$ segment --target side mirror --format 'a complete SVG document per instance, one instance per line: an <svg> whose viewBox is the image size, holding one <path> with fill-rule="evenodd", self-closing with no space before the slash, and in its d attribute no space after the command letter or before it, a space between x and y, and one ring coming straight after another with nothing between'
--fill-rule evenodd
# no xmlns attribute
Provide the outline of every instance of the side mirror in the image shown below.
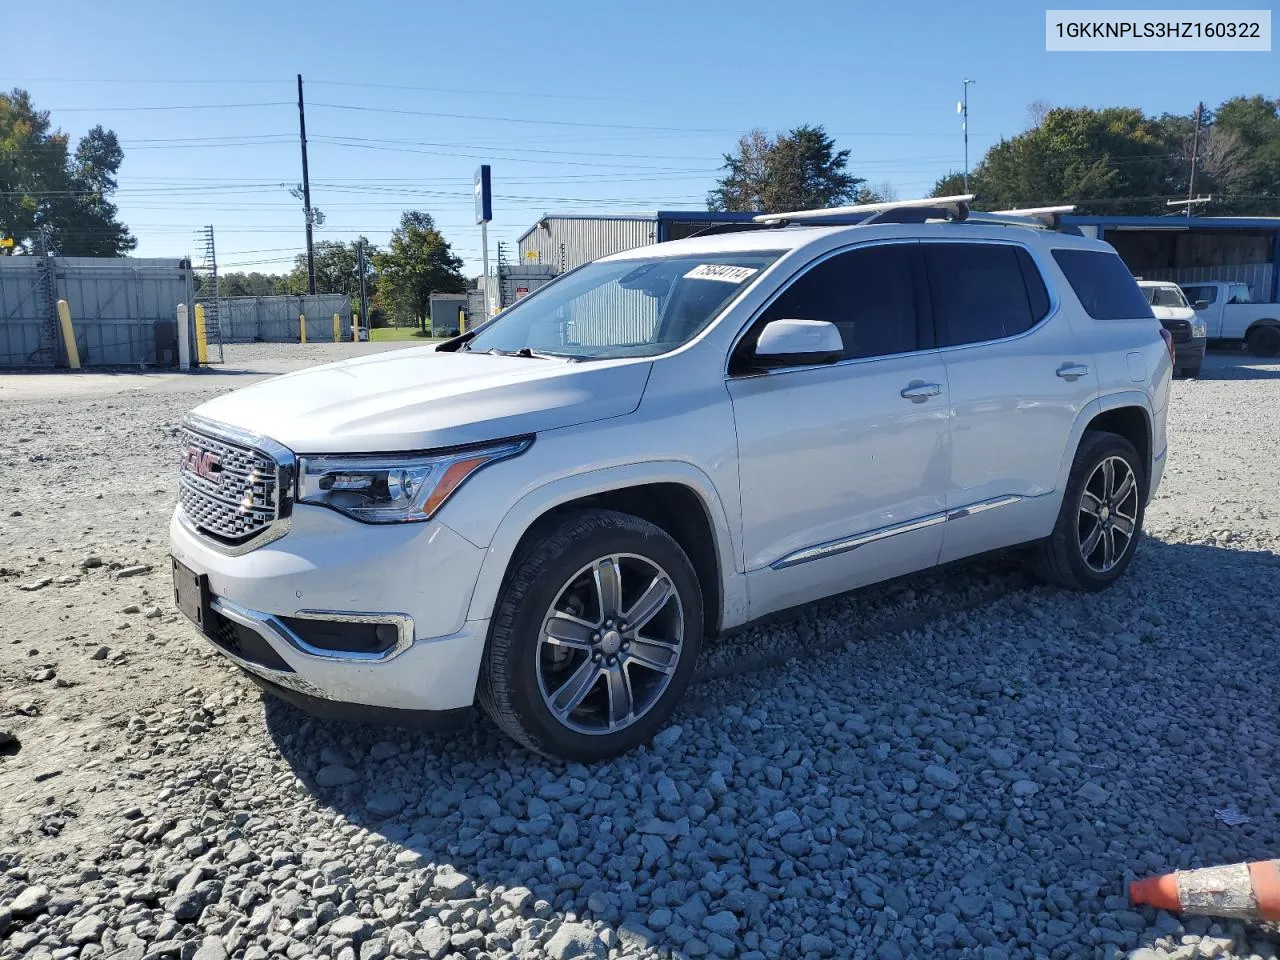
<svg viewBox="0 0 1280 960"><path fill-rule="evenodd" d="M1209 305L1209 300L1196 300L1192 308L1196 310L1201 310L1206 309Z"/></svg>
<svg viewBox="0 0 1280 960"><path fill-rule="evenodd" d="M837 327L830 322L799 319L779 319L766 324L759 337L753 355L756 360L767 365L794 365L828 363L839 359L844 350L843 340Z"/></svg>

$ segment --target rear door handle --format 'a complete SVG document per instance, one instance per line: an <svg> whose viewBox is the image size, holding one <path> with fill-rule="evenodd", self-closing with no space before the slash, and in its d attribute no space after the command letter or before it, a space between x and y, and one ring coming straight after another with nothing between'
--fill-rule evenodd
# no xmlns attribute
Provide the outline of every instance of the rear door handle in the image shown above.
<svg viewBox="0 0 1280 960"><path fill-rule="evenodd" d="M1080 364L1070 363L1065 363L1056 370L1057 376L1069 381L1074 381L1088 374L1088 367Z"/></svg>
<svg viewBox="0 0 1280 960"><path fill-rule="evenodd" d="M916 403L923 403L930 397L938 395L941 391L941 386L936 383L928 383L916 380L910 383L899 392L902 397Z"/></svg>

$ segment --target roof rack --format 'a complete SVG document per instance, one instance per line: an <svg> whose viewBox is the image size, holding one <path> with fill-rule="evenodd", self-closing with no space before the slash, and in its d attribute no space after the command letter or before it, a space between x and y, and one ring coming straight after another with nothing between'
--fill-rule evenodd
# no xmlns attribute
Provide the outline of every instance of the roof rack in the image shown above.
<svg viewBox="0 0 1280 960"><path fill-rule="evenodd" d="M1075 211L1075 205L1050 206L1010 209L978 214L983 217L1000 217L1020 221L1035 221L1035 223L1019 222L1015 225L1031 226L1056 230L1061 226L1062 216Z"/></svg>
<svg viewBox="0 0 1280 960"><path fill-rule="evenodd" d="M926 219L964 220L968 214L968 204L975 196L967 194L952 196L889 201L837 207L764 214L754 217L754 222L774 226L861 216L867 217L859 222L864 225L873 222L921 222ZM911 219L898 219L909 211Z"/></svg>
<svg viewBox="0 0 1280 960"><path fill-rule="evenodd" d="M1075 210L1075 205L1064 205L1011 209L991 212L970 210L969 204L975 195L965 195L925 198L755 215L752 220L710 225L690 235L697 237L791 226L902 224L924 223L932 221L965 222L982 225L999 225L1080 234L1079 228L1063 225L1062 216Z"/></svg>

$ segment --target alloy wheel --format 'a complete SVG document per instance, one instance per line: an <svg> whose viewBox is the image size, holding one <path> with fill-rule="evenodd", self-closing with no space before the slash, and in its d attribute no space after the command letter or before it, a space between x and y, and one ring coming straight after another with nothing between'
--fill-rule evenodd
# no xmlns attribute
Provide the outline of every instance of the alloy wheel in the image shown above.
<svg viewBox="0 0 1280 960"><path fill-rule="evenodd" d="M1077 540L1083 561L1094 573L1108 573L1124 557L1137 531L1138 500L1139 490L1133 469L1123 457L1112 455L1102 460L1091 473L1082 490L1077 523Z"/></svg>
<svg viewBox="0 0 1280 960"><path fill-rule="evenodd" d="M589 735L612 734L637 722L661 699L677 669L684 646L685 617L681 599L668 572L650 559L632 554L612 554L585 565L564 584L542 620L536 659L538 684L545 706L564 727Z"/></svg>

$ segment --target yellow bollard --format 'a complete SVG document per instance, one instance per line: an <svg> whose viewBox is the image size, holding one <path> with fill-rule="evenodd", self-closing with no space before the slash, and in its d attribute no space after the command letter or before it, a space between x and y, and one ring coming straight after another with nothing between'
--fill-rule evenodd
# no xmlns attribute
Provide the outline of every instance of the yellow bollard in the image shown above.
<svg viewBox="0 0 1280 960"><path fill-rule="evenodd" d="M359 314L354 312L352 313L352 342L359 342Z"/></svg>
<svg viewBox="0 0 1280 960"><path fill-rule="evenodd" d="M307 343L307 331L305 314L300 314L299 320L300 326L300 343L305 344Z"/></svg>
<svg viewBox="0 0 1280 960"><path fill-rule="evenodd" d="M341 338L341 322L339 313L333 313L333 342L336 343L340 342Z"/></svg>
<svg viewBox="0 0 1280 960"><path fill-rule="evenodd" d="M460 308L459 311L459 333L460 335L466 332L466 314L464 310Z"/></svg>
<svg viewBox="0 0 1280 960"><path fill-rule="evenodd" d="M198 364L208 364L207 337L205 323L205 306L198 302L195 306L195 329L197 341L197 354Z"/></svg>
<svg viewBox="0 0 1280 960"><path fill-rule="evenodd" d="M76 370L80 369L80 361L69 306L66 300L59 300L56 305L64 340L69 367Z"/></svg>

